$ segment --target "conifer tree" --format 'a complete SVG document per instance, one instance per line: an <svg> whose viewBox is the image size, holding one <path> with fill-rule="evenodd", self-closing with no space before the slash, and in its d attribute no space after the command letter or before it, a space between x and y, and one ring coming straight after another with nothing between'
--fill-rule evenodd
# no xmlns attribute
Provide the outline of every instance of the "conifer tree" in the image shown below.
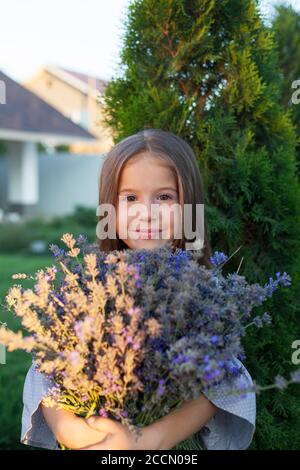
<svg viewBox="0 0 300 470"><path fill-rule="evenodd" d="M283 5L276 6L276 13L272 25L275 34L275 38L279 56L279 64L282 75L282 97L284 106L291 112L291 117L295 125L298 139L297 148L297 166L298 176L300 176L300 103L298 102L300 97L300 8L297 12L290 6Z"/></svg>
<svg viewBox="0 0 300 470"><path fill-rule="evenodd" d="M263 308L273 315L273 325L260 330L254 329L245 339L246 365L254 379L261 384L271 383L277 374L287 375L295 367L291 363L291 343L300 337L300 312L297 288L300 280L300 196L295 157L296 135L289 115L281 105L281 87L277 54L272 33L263 23L256 0L135 0L130 4L124 30L119 72L111 81L106 90L105 101L106 122L111 128L116 142L144 128L152 127L172 131L188 141L195 152L205 184L205 208L212 248L231 254L241 247L226 265L228 270L237 269L242 260L239 272L253 282L265 282L278 271L287 271L293 278L293 287L286 291L277 293ZM269 449L300 448L300 386L293 385L287 390L265 392L257 397L258 408L257 427L252 448Z"/></svg>

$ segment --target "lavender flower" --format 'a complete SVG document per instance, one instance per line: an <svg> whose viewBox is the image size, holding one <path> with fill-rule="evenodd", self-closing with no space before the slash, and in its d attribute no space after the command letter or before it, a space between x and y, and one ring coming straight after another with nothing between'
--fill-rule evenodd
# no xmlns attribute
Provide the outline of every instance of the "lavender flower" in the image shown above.
<svg viewBox="0 0 300 470"><path fill-rule="evenodd" d="M164 395L164 394L166 390L165 381L166 380L162 379L160 380L159 381L159 387L157 391L157 394L160 396Z"/></svg>
<svg viewBox="0 0 300 470"><path fill-rule="evenodd" d="M262 317L263 322L266 324L270 324L272 323L272 319L270 315L266 312L265 312Z"/></svg>
<svg viewBox="0 0 300 470"><path fill-rule="evenodd" d="M300 383L300 369L297 370L293 372L291 372L290 377L291 382L294 383Z"/></svg>
<svg viewBox="0 0 300 470"><path fill-rule="evenodd" d="M33 354L40 372L44 372L56 382L56 392L49 399L49 403L63 404L83 416L93 413L106 417L111 416L130 425L148 424L162 417L176 404L199 396L199 391L209 392L222 383L228 388L228 393L235 392L244 397L247 393L247 385L237 382L242 370L234 361L245 357L242 340L248 325L262 326L271 323L271 316L266 312L260 317L255 314L255 308L260 306L281 286L290 286L290 276L277 272L275 281L271 276L265 285L249 284L245 278L234 272L224 276L220 270L228 258L223 252L215 252L211 259L214 269L208 269L199 263L196 253L166 246L152 250L131 250L103 252L95 245L89 245L85 236L81 234L76 240L71 234L65 234L62 238L68 251L53 244L49 247L59 264L58 269L39 273L33 290L13 289L7 301L23 319L23 327L30 327L31 336L25 341L15 334L1 338L12 347L25 349ZM288 381L277 375L275 386L284 389ZM299 382L297 370L291 377L291 382ZM31 309L31 318L29 324L25 309Z"/></svg>
<svg viewBox="0 0 300 470"><path fill-rule="evenodd" d="M210 259L211 263L217 268L220 268L222 264L224 264L227 260L228 258L229 257L222 252L220 252L216 251L212 257Z"/></svg>
<svg viewBox="0 0 300 470"><path fill-rule="evenodd" d="M280 375L277 375L275 378L275 386L279 389L285 389L287 386L287 382L285 378Z"/></svg>
<svg viewBox="0 0 300 470"><path fill-rule="evenodd" d="M287 287L291 285L291 278L285 271L281 276L281 273L277 271L276 276L276 281L275 279L274 281L272 277L269 278L269 282L264 286L267 290L267 294L270 298L272 296L273 292L277 289L279 285L282 285Z"/></svg>
<svg viewBox="0 0 300 470"><path fill-rule="evenodd" d="M258 327L262 327L263 326L263 322L261 318L262 317L257 316L253 319L253 323Z"/></svg>
<svg viewBox="0 0 300 470"><path fill-rule="evenodd" d="M103 408L101 408L98 413L99 415L100 416L106 418L108 418L108 412Z"/></svg>
<svg viewBox="0 0 300 470"><path fill-rule="evenodd" d="M77 239L76 240L78 244L83 244L87 242L87 237L85 235L81 234L77 237Z"/></svg>

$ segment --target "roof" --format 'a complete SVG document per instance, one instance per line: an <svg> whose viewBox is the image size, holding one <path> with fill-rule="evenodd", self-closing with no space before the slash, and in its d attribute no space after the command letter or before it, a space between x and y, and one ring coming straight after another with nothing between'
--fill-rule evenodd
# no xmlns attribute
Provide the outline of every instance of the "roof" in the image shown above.
<svg viewBox="0 0 300 470"><path fill-rule="evenodd" d="M108 82L107 80L102 79L89 75L78 72L73 71L65 68L54 66L47 66L43 68L53 75L69 84L70 85L84 93L87 94L92 90L98 94L102 95Z"/></svg>
<svg viewBox="0 0 300 470"><path fill-rule="evenodd" d="M12 140L39 141L48 139L52 139L59 143L69 143L79 141L95 141L97 138L80 126L76 124L35 94L12 79L0 71L0 80L5 83L6 95L6 104L0 104L0 139Z"/></svg>
<svg viewBox="0 0 300 470"><path fill-rule="evenodd" d="M63 68L62 70L67 73L78 79L84 83L86 84L90 84L90 87L94 85L96 89L102 93L103 93L106 86L108 82L105 80L89 75L85 75L85 74L73 71Z"/></svg>

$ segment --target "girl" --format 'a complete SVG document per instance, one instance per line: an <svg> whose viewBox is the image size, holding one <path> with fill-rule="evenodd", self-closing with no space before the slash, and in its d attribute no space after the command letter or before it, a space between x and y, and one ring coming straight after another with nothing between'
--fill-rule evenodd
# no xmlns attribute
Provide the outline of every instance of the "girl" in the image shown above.
<svg viewBox="0 0 300 470"><path fill-rule="evenodd" d="M225 395L222 385L218 387L219 394L216 399L205 396L186 402L178 409L150 425L143 428L141 437L136 441L127 427L116 421L101 417L85 420L68 411L44 407L43 399L52 383L42 374L35 370L33 364L27 374L24 387L21 443L52 449L58 449L57 441L64 443L67 447L74 449L171 449L190 436L196 433L206 449L246 449L251 442L255 430L256 408L256 400L255 393L247 393L245 398ZM159 235L168 231L170 239L157 238L157 232L153 232L153 222L150 209L152 204L158 204L162 210L175 203L184 210L184 204L191 204L193 209L204 202L202 181L196 158L191 148L184 140L172 133L156 129L147 129L126 138L113 147L108 154L101 170L99 204L110 203L116 209L116 237L107 238L99 241L100 249L104 251L141 248L152 249L167 243L174 249L178 247L184 249L187 241L184 234L179 238L173 238L177 228L176 218L167 211L163 211L159 226ZM204 248L198 262L210 267L211 250L209 245L206 227L204 223ZM138 202L148 210L140 212L138 217L139 229L132 230L133 215L129 208ZM242 368L244 380L247 386L253 383L248 371L236 358L232 365ZM128 213L119 209L122 201L126 201ZM195 229L195 211L193 210L192 224ZM124 229L129 230L123 237Z"/></svg>

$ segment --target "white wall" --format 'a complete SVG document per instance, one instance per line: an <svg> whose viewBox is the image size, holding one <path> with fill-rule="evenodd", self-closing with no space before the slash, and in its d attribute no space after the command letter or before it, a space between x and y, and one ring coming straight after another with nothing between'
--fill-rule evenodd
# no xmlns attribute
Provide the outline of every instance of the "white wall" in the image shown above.
<svg viewBox="0 0 300 470"><path fill-rule="evenodd" d="M95 213L98 203L99 180L102 164L104 160L104 156L94 155L80 155L60 153L52 155L39 154L39 201L37 207L37 212L41 214L52 215L62 215L67 214L73 211L76 205L80 205L88 207L95 208Z"/></svg>
<svg viewBox="0 0 300 470"><path fill-rule="evenodd" d="M63 215L72 213L76 205L79 205L96 209L98 204L99 181L101 169L105 155L82 155L61 153L51 155L47 154L38 154L38 203L32 206L31 214L50 216L55 215ZM0 157L0 208L6 208L7 202L8 182L9 174L8 155Z"/></svg>
<svg viewBox="0 0 300 470"><path fill-rule="evenodd" d="M0 155L0 209L4 209L5 205L6 206L8 194L8 159L6 155Z"/></svg>

